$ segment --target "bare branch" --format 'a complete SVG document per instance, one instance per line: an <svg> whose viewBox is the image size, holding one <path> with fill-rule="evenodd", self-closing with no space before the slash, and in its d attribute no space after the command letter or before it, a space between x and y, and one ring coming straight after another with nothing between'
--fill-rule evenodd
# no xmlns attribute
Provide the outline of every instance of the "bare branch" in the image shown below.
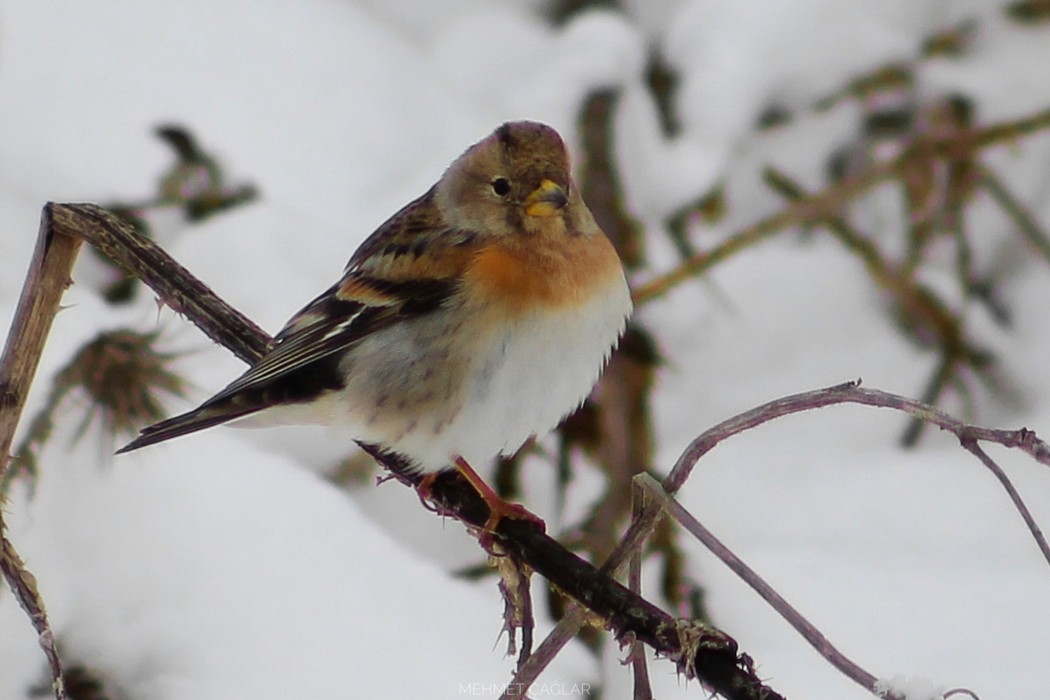
<svg viewBox="0 0 1050 700"><path fill-rule="evenodd" d="M974 454L996 478L1007 492L1015 507L1021 515L1045 559L1050 563L1050 549L1043 533L1013 484L999 465L991 459L979 444L977 438L967 436L960 438L964 448Z"/></svg>
<svg viewBox="0 0 1050 700"><path fill-rule="evenodd" d="M992 429L969 425L937 408L906 397L874 389L861 388L859 380L805 392L774 400L726 420L704 432L687 447L664 482L665 489L672 494L681 488L698 460L722 441L747 429L786 415L842 403L854 403L901 411L920 418L962 439L968 438L997 443L1009 448L1020 449L1042 464L1050 466L1050 445L1038 438L1034 432L1026 428L1015 430Z"/></svg>
<svg viewBox="0 0 1050 700"><path fill-rule="evenodd" d="M657 497L656 502L642 507L618 546L603 567L607 572L621 569L640 542L650 535L662 509L666 508L693 534L787 619L813 647L850 678L874 692L875 677L839 652L822 634L752 570L668 495L677 492L689 477L698 460L725 439L779 417L817 408L843 403L854 403L899 410L956 435L964 447L978 457L1002 483L1046 557L1046 540L1017 492L1003 472L983 451L977 443L983 440L1022 450L1042 464L1050 465L1050 447L1028 429L1000 430L971 426L930 405L883 391L861 388L858 382L850 382L827 388L806 392L778 399L728 419L701 434L685 450L670 473L658 487L650 475L635 476L635 482ZM548 655L547 646L559 649L582 623L583 617L577 610L572 610L540 647Z"/></svg>
<svg viewBox="0 0 1050 700"><path fill-rule="evenodd" d="M628 589L548 536L532 521L503 518L490 535L509 556L523 562L547 579L552 585L584 606L621 640L636 638L673 662L681 673L700 680L703 685L729 699L748 698L771 700L782 697L762 683L754 672L747 655L738 653L736 642L722 631L698 621L677 619ZM454 471L440 472L430 485L431 499L438 513L449 515L474 528L482 528L488 519L488 509L479 493ZM362 447L401 482L416 485L422 478L403 457L375 445L360 443Z"/></svg>
<svg viewBox="0 0 1050 700"><path fill-rule="evenodd" d="M898 395L878 390L861 388L858 381L793 395L772 401L729 419L704 432L689 445L663 483L665 490L671 494L676 493L688 478L698 460L722 441L743 431L782 416L840 403L855 403L901 411L954 434L964 447L976 441L994 442L1009 448L1020 449L1042 464L1050 466L1050 446L1029 429L1007 430L985 428L969 425L930 405ZM993 472L1007 490L1046 560L1050 563L1050 546L1025 505L1002 471L995 467Z"/></svg>

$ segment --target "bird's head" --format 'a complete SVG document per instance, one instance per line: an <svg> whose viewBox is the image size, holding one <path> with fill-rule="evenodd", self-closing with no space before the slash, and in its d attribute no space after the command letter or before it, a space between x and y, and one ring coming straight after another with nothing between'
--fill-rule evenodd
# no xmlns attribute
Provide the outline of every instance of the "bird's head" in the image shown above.
<svg viewBox="0 0 1050 700"><path fill-rule="evenodd" d="M446 222L455 227L495 235L512 235L533 232L564 220L578 196L571 180L569 155L561 138L553 128L536 122L519 121L504 123L486 138L470 148L452 163L437 185L435 196Z"/></svg>

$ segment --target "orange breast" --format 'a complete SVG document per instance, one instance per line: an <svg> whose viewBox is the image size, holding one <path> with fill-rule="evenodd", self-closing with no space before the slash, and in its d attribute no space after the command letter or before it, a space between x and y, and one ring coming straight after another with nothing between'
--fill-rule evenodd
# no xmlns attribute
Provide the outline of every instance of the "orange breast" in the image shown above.
<svg viewBox="0 0 1050 700"><path fill-rule="evenodd" d="M549 236L541 234L519 238L497 239L477 251L465 275L468 287L477 293L477 302L502 306L510 312L523 313L541 306L556 308L572 307L586 302L595 294L602 293L605 287L623 274L620 262L610 242L602 234L569 236L563 233Z"/></svg>

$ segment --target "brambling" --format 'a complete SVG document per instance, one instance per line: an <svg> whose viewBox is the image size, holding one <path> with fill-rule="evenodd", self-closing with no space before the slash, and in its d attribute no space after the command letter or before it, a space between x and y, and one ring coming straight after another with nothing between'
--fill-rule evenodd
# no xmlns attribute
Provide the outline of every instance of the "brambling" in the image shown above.
<svg viewBox="0 0 1050 700"><path fill-rule="evenodd" d="M560 135L548 125L522 121L506 123L458 157L434 186L379 227L352 256L341 279L296 314L275 337L268 353L227 387L190 412L150 425L120 453L237 419L260 416L267 423L317 423L348 426L357 441L379 445L408 459L419 472L429 475L458 468L484 497L495 519L514 508L497 498L469 465L517 450L531 436L545 434L587 397L624 328L633 305L622 266L611 243L598 226L571 179L569 157Z"/></svg>

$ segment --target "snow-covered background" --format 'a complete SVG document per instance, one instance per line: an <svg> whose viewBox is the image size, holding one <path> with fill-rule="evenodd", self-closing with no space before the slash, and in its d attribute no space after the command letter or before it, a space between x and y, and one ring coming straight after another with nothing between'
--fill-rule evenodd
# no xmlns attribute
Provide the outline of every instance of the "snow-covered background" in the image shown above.
<svg viewBox="0 0 1050 700"><path fill-rule="evenodd" d="M529 118L551 122L574 143L576 110L589 89L618 87L617 152L632 213L647 224L653 272L673 264L672 248L655 224L720 180L728 181L725 232L774 210L779 201L758 184L759 165L776 162L814 188L831 149L856 135L857 112L847 106L762 135L753 126L771 101L801 110L884 62L914 59L925 36L969 17L979 20L971 51L960 60L929 60L917 71L919 95L959 91L973 98L979 122L1019 117L1050 105L1050 27L1012 25L989 0L631 0L623 13L585 12L556 30L543 19L539 2L324 0L139 1L0 1L0 323L8 326L45 202L134 200L170 162L170 154L149 132L159 122L185 122L223 161L232 175L258 184L262 198L165 241L171 252L226 299L271 331L334 279L356 245L394 210L429 186L453 157L505 119ZM319 475L342 447L301 432L215 430L115 460L95 437L72 444L73 427L62 427L41 458L43 474L33 496L17 487L4 508L11 535L38 582L67 657L90 666L131 699L488 697L512 672L499 635L502 605L492 579L468 583L448 572L478 559L478 547L458 526L423 511L413 493L394 484L343 491ZM985 700L1046 698L1044 662L1050 652L1050 572L996 482L948 436L930 434L915 451L896 447L904 419L890 413L850 406L789 418L729 442L707 457L681 495L687 506L853 658L879 676L927 677L934 685L970 687ZM804 246L786 238L761 245L639 312L667 359L654 394L659 466L668 467L692 437L721 419L775 397L862 376L867 385L916 396L936 363L893 330L859 264L838 246L818 236ZM1037 259L1016 265L999 286L1015 320L1006 333L979 316L972 321L1018 391L1015 401L980 400L978 423L1050 431L1050 269ZM722 566L691 543L690 566L709 591L708 605L773 687L790 697L850 699L868 695L835 672ZM102 328L163 329L168 347L189 351L177 365L193 384L184 409L241 372L241 364L144 294L132 308L111 309L89 282L96 272L82 265L57 320L27 416L41 406L50 374ZM0 593L0 700L23 698L44 677L42 656L28 622L7 592ZM534 696L586 695L580 683L602 684L607 700L630 697L630 674L610 644L601 664L575 646L562 654ZM1050 220L1050 141L1043 135L988 158L1043 223ZM666 141L640 74L653 43L683 78L676 104L683 132ZM1050 473L1022 455L993 449L1045 527L1050 521ZM1008 222L987 213L977 254L990 261L1010 237ZM659 698L702 697L658 660L651 672ZM543 515L552 475L536 460L525 502Z"/></svg>

